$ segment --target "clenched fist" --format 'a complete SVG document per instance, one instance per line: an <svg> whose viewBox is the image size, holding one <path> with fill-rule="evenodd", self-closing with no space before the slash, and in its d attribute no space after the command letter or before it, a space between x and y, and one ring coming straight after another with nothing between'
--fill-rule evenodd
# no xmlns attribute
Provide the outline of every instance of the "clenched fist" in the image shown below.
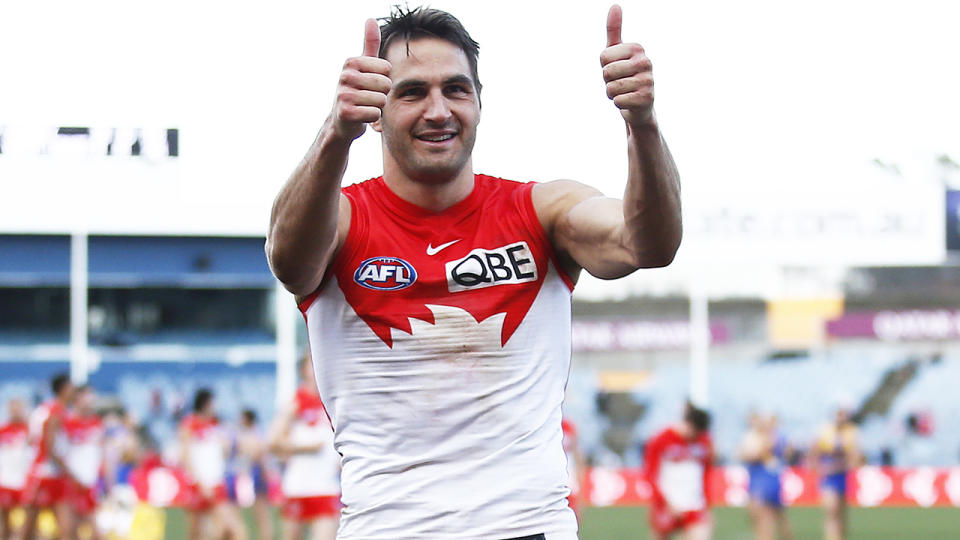
<svg viewBox="0 0 960 540"><path fill-rule="evenodd" d="M340 75L332 117L333 132L347 140L356 139L364 133L367 124L377 121L386 102L392 83L390 78L391 64L387 61L378 57L381 36L379 27L375 19L368 19L365 24L364 48L361 56L349 58L345 63Z"/></svg>
<svg viewBox="0 0 960 540"><path fill-rule="evenodd" d="M639 126L652 119L654 96L654 87L651 62L645 54L643 47L635 43L621 43L622 12L619 5L613 5L608 12L607 23L607 46L600 55L607 95L620 110L624 119L632 126Z"/></svg>

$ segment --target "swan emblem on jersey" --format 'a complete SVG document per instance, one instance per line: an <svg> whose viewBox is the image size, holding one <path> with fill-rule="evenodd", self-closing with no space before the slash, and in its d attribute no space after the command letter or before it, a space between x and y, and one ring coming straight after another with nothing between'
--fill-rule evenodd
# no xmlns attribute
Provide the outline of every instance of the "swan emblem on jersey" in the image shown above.
<svg viewBox="0 0 960 540"><path fill-rule="evenodd" d="M354 281L363 287L374 290L389 291L404 289L412 285L417 280L417 272L409 262L396 257L375 257L364 260L354 272Z"/></svg>

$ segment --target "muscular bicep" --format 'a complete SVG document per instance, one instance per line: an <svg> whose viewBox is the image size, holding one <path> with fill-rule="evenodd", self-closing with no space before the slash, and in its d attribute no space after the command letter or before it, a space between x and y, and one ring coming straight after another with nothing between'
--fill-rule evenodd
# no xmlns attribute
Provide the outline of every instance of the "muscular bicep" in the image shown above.
<svg viewBox="0 0 960 540"><path fill-rule="evenodd" d="M639 268L634 253L626 247L624 240L624 221L623 204L621 200L607 197L593 188L567 179L536 185L533 191L534 206L543 225L568 274L575 275L581 268L601 279L613 279L625 276Z"/></svg>

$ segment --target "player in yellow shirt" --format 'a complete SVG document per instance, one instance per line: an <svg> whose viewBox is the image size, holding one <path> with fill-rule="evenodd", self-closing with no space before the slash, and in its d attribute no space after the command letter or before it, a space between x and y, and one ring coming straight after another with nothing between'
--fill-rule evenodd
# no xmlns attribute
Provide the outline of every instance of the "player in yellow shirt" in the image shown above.
<svg viewBox="0 0 960 540"><path fill-rule="evenodd" d="M862 464L862 456L858 447L857 429L851 418L850 406L841 406L836 411L834 421L822 427L811 452L812 465L820 480L821 501L825 511L824 536L825 540L846 540L847 506L846 499L848 471Z"/></svg>

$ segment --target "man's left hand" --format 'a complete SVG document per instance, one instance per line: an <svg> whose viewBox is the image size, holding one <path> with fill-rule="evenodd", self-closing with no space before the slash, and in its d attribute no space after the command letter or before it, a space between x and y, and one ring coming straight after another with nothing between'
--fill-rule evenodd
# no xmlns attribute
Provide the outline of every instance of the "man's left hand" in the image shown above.
<svg viewBox="0 0 960 540"><path fill-rule="evenodd" d="M607 45L600 57L607 95L620 110L625 121L632 127L638 127L653 122L654 87L651 62L642 46L636 43L622 43L621 37L622 19L622 11L619 5L613 5L608 12L607 23Z"/></svg>

